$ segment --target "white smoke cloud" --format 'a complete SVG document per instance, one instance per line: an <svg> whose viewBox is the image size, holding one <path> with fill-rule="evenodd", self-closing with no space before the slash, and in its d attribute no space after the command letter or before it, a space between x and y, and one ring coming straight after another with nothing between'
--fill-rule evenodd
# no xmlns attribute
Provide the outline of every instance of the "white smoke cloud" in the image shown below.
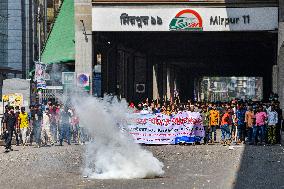
<svg viewBox="0 0 284 189"><path fill-rule="evenodd" d="M144 149L139 145L134 143L133 140L123 128L127 127L129 112L126 101L119 101L115 98L111 97L107 97L103 99L100 99L88 96L72 98L73 104L80 119L80 125L83 125L87 129L88 133L93 140L89 143L87 143L85 158L85 166L83 169L83 174L91 178L100 179L123 179L146 178L152 178L162 176L164 173L163 168L164 164L154 157L152 153Z"/></svg>

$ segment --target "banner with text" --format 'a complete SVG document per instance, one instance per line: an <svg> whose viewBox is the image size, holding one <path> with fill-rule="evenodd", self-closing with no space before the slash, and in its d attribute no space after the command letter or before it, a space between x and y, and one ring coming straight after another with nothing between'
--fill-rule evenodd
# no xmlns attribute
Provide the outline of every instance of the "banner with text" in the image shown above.
<svg viewBox="0 0 284 189"><path fill-rule="evenodd" d="M95 5L92 10L92 30L95 31L251 31L272 30L276 30L278 27L278 7L266 7L244 8L196 8L188 6L99 6Z"/></svg>
<svg viewBox="0 0 284 189"><path fill-rule="evenodd" d="M181 112L172 117L167 115L161 114L142 114L138 115L138 120L137 118L136 124L129 125L129 130L130 134L134 137L136 143L153 144L171 144L186 143L201 142L205 135L204 128L202 124L202 118L199 112Z"/></svg>

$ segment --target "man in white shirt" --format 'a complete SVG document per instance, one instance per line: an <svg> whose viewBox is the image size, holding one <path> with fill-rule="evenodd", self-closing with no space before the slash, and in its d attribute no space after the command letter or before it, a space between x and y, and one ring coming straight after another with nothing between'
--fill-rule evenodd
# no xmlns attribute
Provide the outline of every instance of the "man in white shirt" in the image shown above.
<svg viewBox="0 0 284 189"><path fill-rule="evenodd" d="M268 127L268 144L276 144L276 125L278 122L278 114L275 110L275 107L273 106L272 105L270 111L267 112L268 120L267 118L268 125L267 123Z"/></svg>

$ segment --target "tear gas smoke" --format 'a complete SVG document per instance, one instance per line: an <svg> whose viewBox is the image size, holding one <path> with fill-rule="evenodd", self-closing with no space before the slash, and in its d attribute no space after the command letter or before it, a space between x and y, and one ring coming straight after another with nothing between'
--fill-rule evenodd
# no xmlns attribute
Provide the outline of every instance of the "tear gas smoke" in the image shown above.
<svg viewBox="0 0 284 189"><path fill-rule="evenodd" d="M82 97L72 97L72 102L80 119L80 123L87 130L88 134L93 140L86 145L85 167L83 169L83 174L91 178L100 179L122 179L145 178L152 178L164 175L163 167L163 163L154 157L152 153L144 149L137 144L136 145L125 129L129 120L130 111L129 110L126 101L119 101L114 97L105 97L104 99L100 99L88 96Z"/></svg>

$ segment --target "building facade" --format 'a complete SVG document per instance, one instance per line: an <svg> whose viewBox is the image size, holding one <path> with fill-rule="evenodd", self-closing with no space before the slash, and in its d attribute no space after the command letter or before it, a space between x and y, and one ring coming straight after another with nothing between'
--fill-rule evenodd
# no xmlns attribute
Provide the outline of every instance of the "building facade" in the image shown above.
<svg viewBox="0 0 284 189"><path fill-rule="evenodd" d="M2 67L7 66L7 58L8 58L7 54L8 34L8 3L1 1L0 12L0 66Z"/></svg>
<svg viewBox="0 0 284 189"><path fill-rule="evenodd" d="M1 76L0 80L1 90L2 91L3 80L7 78L21 78L25 79L28 78L30 68L33 64L34 54L33 47L34 43L33 28L33 1L31 0L16 1L10 0L0 0L0 56L0 70Z"/></svg>
<svg viewBox="0 0 284 189"><path fill-rule="evenodd" d="M149 1L145 0L75 0L76 62L76 73L86 72L90 74L92 82L101 83L101 94L106 93L116 94L129 100L136 100L147 97L156 98L170 98L176 89L180 89L180 94L186 97L193 98L194 94L194 78L206 76L247 77L262 77L263 89L263 98L267 99L271 91L278 93L282 108L284 108L284 52L283 48L284 34L284 2L275 0L254 1L246 0L191 1L179 0L172 1L162 0ZM101 63L101 75L100 82L95 81L94 67ZM85 40L84 30L88 35L89 41ZM81 19L86 23L83 27ZM218 15L213 9L218 9ZM192 11L186 13L188 9ZM186 28L188 24L192 26Z"/></svg>

